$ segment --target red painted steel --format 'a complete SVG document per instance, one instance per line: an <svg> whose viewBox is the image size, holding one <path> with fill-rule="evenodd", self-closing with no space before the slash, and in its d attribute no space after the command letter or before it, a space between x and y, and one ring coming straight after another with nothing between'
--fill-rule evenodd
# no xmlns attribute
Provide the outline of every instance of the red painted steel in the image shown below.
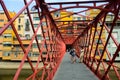
<svg viewBox="0 0 120 80"><path fill-rule="evenodd" d="M99 0L72 2L65 2L47 3L43 0L30 0L28 3L27 0L24 0L25 5L12 19L4 3L4 0L0 0L0 3L6 16L9 21L8 22L5 26L0 29L0 35L2 35L4 31L8 28L9 25L11 25L13 30L24 53L24 55L13 79L13 80L17 80L24 64L25 60L27 59L31 68L33 72L26 80L52 80L56 71L59 66L64 55L66 50L66 44L72 45L76 50L76 53L79 58L80 51L82 46L84 49L84 64L86 64L97 77L102 80L113 80L109 72L114 71L115 74L117 79L120 80L120 78L119 67L114 64L114 62L120 50L120 44L117 39L115 39L112 33L115 27L115 23L120 19L119 15L120 7L120 1L118 0ZM28 47L26 49L24 46L13 23L26 9L26 14L27 14L34 34L33 35L30 42ZM33 67L31 60L28 56L28 54L31 48L32 44L35 39L39 51L39 55L35 67ZM39 24L35 30L33 23L32 18L29 7L28 6L34 1L35 1L35 6L34 6L37 12L39 19L40 19ZM57 11L64 11L69 13L71 12L66 10L68 9L72 9L73 8L84 8L86 9L80 11L74 12L70 14L63 17L53 18L52 14ZM93 9L100 9L100 14L96 15L94 19L90 16L86 16L81 14L80 13L88 11ZM61 19L74 15L74 14L85 17L91 20L72 20L60 21ZM116 50L112 58L110 55L110 52L107 47L110 38L112 39L116 46ZM37 36L38 29L41 29L43 38L43 42L41 46L44 47L45 45L44 49L39 46L39 44L36 34ZM110 12L111 13L112 13L114 17L112 21L111 22L112 24L110 29L106 24L106 19ZM103 29L105 29L108 34L108 38L107 36L105 41L101 38L103 33ZM103 60L104 54L108 57L109 61L107 63L104 59ZM76 26L81 23L81 27L77 28L78 29L73 29L73 26ZM103 49L102 54L100 51L98 46L102 45ZM43 62L43 67L38 67L41 59L42 64ZM46 55L44 58L42 53L45 49L46 51ZM95 41L96 34L98 35L98 39L97 44ZM54 4L59 6L59 8L53 8ZM41 77L37 76L42 70L42 74ZM45 26L41 24L44 22L46 23L46 28L43 27ZM104 3L104 4L97 6L97 3ZM90 6L85 5L89 3L93 5ZM65 8L65 4L70 5L66 7ZM75 4L75 6L71 6L70 4ZM68 24L64 24L64 22L68 22ZM69 30L65 28L69 26ZM99 32L98 28L101 27ZM57 23L61 23L58 26ZM60 31L64 29L64 32ZM101 39L101 44L99 44L99 43ZM70 32L69 34L66 32ZM100 58L96 58L96 57L96 56ZM100 24L100 26L97 25ZM46 32L43 31L46 30ZM48 38L48 39L45 38L49 37ZM53 10L50 9L52 8Z"/></svg>

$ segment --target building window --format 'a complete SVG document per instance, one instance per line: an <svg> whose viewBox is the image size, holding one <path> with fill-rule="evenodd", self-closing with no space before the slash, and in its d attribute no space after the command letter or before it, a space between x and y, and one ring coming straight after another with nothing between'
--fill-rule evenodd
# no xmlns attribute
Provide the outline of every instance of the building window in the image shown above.
<svg viewBox="0 0 120 80"><path fill-rule="evenodd" d="M10 34L4 34L4 36L3 34L4 38L11 38L13 36Z"/></svg>
<svg viewBox="0 0 120 80"><path fill-rule="evenodd" d="M18 25L18 29L20 32L21 28L21 27L22 26Z"/></svg>
<svg viewBox="0 0 120 80"><path fill-rule="evenodd" d="M99 49L100 54L102 54L103 50L101 49ZM100 55L99 54L97 50L96 55Z"/></svg>
<svg viewBox="0 0 120 80"><path fill-rule="evenodd" d="M38 24L34 24L34 27L37 28L38 26Z"/></svg>
<svg viewBox="0 0 120 80"><path fill-rule="evenodd" d="M0 22L4 22L4 20L2 19L0 19Z"/></svg>
<svg viewBox="0 0 120 80"><path fill-rule="evenodd" d="M112 22L111 24L110 22L108 27L112 26Z"/></svg>
<svg viewBox="0 0 120 80"><path fill-rule="evenodd" d="M56 17L59 17L59 14L57 14Z"/></svg>
<svg viewBox="0 0 120 80"><path fill-rule="evenodd" d="M99 49L100 53L101 55L103 51L103 49Z"/></svg>
<svg viewBox="0 0 120 80"><path fill-rule="evenodd" d="M5 47L11 47L12 45L12 43L10 42L4 42L3 45Z"/></svg>
<svg viewBox="0 0 120 80"><path fill-rule="evenodd" d="M0 15L4 15L4 13L0 13Z"/></svg>
<svg viewBox="0 0 120 80"><path fill-rule="evenodd" d="M32 53L28 53L28 57L31 57L32 55Z"/></svg>
<svg viewBox="0 0 120 80"><path fill-rule="evenodd" d="M86 17L83 17L83 20L86 20Z"/></svg>
<svg viewBox="0 0 120 80"><path fill-rule="evenodd" d="M106 23L107 26L109 26L109 23Z"/></svg>
<svg viewBox="0 0 120 80"><path fill-rule="evenodd" d="M38 57L39 55L39 53L38 52L34 52L33 55L34 57Z"/></svg>
<svg viewBox="0 0 120 80"><path fill-rule="evenodd" d="M21 19L19 17L18 22L21 23Z"/></svg>
<svg viewBox="0 0 120 80"><path fill-rule="evenodd" d="M118 52L117 57L119 57L119 53ZM113 56L115 55L114 53Z"/></svg>
<svg viewBox="0 0 120 80"><path fill-rule="evenodd" d="M10 52L5 52L4 51L3 56L10 56Z"/></svg>
<svg viewBox="0 0 120 80"><path fill-rule="evenodd" d="M54 17L59 17L60 16L59 12L55 12L54 15Z"/></svg>
<svg viewBox="0 0 120 80"><path fill-rule="evenodd" d="M54 17L57 17L55 18L59 17L59 14L54 14Z"/></svg>
<svg viewBox="0 0 120 80"><path fill-rule="evenodd" d="M77 17L77 20L81 20L81 18L79 17Z"/></svg>
<svg viewBox="0 0 120 80"><path fill-rule="evenodd" d="M46 52L42 52L43 55L44 53L44 55L48 53Z"/></svg>
<svg viewBox="0 0 120 80"><path fill-rule="evenodd" d="M98 43L98 39L96 39L96 44L100 44L102 44L102 40L99 40L99 43Z"/></svg>
<svg viewBox="0 0 120 80"><path fill-rule="evenodd" d="M30 39L30 34L27 34L25 35L26 39Z"/></svg>
<svg viewBox="0 0 120 80"><path fill-rule="evenodd" d="M37 44L34 43L32 46L34 47L32 48L37 48Z"/></svg>
<svg viewBox="0 0 120 80"><path fill-rule="evenodd" d="M33 20L37 21L35 20L40 20L39 17L33 17Z"/></svg>
<svg viewBox="0 0 120 80"><path fill-rule="evenodd" d="M120 26L120 23L117 23L117 26Z"/></svg>
<svg viewBox="0 0 120 80"><path fill-rule="evenodd" d="M11 30L13 28L10 26L6 29Z"/></svg>
<svg viewBox="0 0 120 80"><path fill-rule="evenodd" d="M42 36L41 35L37 35L37 39L40 40L42 40Z"/></svg>
<svg viewBox="0 0 120 80"><path fill-rule="evenodd" d="M30 31L29 22L28 18L25 24L25 31Z"/></svg>
<svg viewBox="0 0 120 80"><path fill-rule="evenodd" d="M16 52L14 54L16 58L18 55L18 53Z"/></svg>
<svg viewBox="0 0 120 80"><path fill-rule="evenodd" d="M42 22L42 26L46 26L46 22Z"/></svg>

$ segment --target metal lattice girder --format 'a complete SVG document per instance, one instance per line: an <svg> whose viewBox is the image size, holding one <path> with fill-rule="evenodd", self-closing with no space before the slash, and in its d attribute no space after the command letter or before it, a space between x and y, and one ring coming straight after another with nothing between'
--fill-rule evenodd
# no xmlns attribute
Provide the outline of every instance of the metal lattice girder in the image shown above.
<svg viewBox="0 0 120 80"><path fill-rule="evenodd" d="M22 59L22 60L18 69L14 77L14 80L17 80L20 72L25 61L26 57L27 57L28 60L30 65L31 65L31 69L32 69L34 73L28 78L27 79L27 80L37 78L39 78L35 75L38 75L36 74L40 72L39 71L43 69L43 72L42 79L44 79L44 76L47 72L48 74L53 73L53 75L56 70L51 68L55 66L57 68L61 60L60 60L62 57L65 50L65 47L63 42L61 38L59 33L57 32L58 30L53 26L52 25L54 24L55 25L53 22L51 26L48 26L46 27L49 27L48 33L49 33L48 36L50 37L49 40L50 38L49 42L54 45L50 46L52 49L52 51L50 50L48 50L48 48L46 44L46 38L45 40L46 35L44 35L44 32L43 32L44 42L42 46L46 45L47 52L49 59L50 57L50 62L47 59L46 61L48 62L46 62L43 60L42 51L39 46L38 40L36 36L37 33L39 28L40 28L41 22L42 24L42 20L43 18L41 17L46 16L47 17L46 22L47 23L51 24L52 23L48 22L49 18L50 17L43 14L42 16L39 15L40 21L40 22L36 30L34 29L33 22L31 18L31 14L30 14L28 6L32 3L33 0L32 0L28 2L25 1L27 0L24 0L25 4L25 6L12 18L10 18L8 11L6 8L6 6L5 6L3 1L1 0L1 2L0 2L7 17L9 21L8 24L7 24L0 30L0 34L1 34L7 29L9 25L11 25L14 32L15 33L18 40L22 49L23 49L24 54L25 53L23 58ZM27 9L27 13L29 17L33 32L34 32L34 34L28 47L27 48L26 50L24 47L22 41L19 36L17 31L14 26L13 23L16 19L25 9ZM38 56L38 60L36 64L36 67L34 68L31 61L27 55L28 55L28 51L29 52L32 45L34 39L36 39L37 44L39 51L40 55ZM41 58L44 65L44 67L40 69L39 70L38 65L40 61ZM49 68L53 69L52 70L51 72L51 70L46 72L46 66L47 68L50 63L50 66ZM50 78L50 79L54 76L50 75L49 74L48 79ZM36 1L37 5L38 4L40 3ZM51 57L50 52L52 52L52 54L52 55ZM40 13L39 10L38 8L38 13ZM49 32L53 33L54 34L50 34ZM55 30L53 32L52 29L53 29ZM59 42L58 40L57 38L59 38ZM41 26L42 30L43 31L43 29ZM50 21L52 19L51 17ZM53 61L56 60L58 61ZM51 28L52 26L52 28L51 30ZM62 51L59 51L60 50ZM60 57L57 57L58 56Z"/></svg>
<svg viewBox="0 0 120 80"><path fill-rule="evenodd" d="M112 34L111 34L113 29L114 29L115 22L116 22L118 18L118 14L120 9L119 8L119 0L118 3L116 2L113 3L111 0L110 4L109 4L104 8L109 9L113 9L112 13L114 14L114 19L112 23L110 31L107 27L106 25L105 29L106 27L107 31L109 31L108 36L105 44L101 38L101 34L103 33L102 29L103 30L107 14L112 11L108 11L104 12L106 11L101 11L97 16L92 23L95 28L93 35L91 35L92 29L91 27L91 29L89 34L88 34L90 37L88 39L90 45L91 46L87 48L87 52L89 52L84 54L87 56L83 56L86 58L84 60L86 64L90 67L91 67L91 71L92 69L94 73L95 72L99 77L100 78L103 80L104 79L110 79L110 77L107 73L110 71L110 67L113 67L114 71L115 71L116 75L118 78L119 80L120 78L119 73L117 69L117 67L115 67L113 63L115 59L116 55L118 54L119 50L119 46L116 44L118 44L115 38L114 39ZM105 65L107 65L105 64L107 63L103 61L103 56L105 51L107 47L106 47L110 38L112 38L117 47L115 54L117 54L115 55L113 56L112 61L110 58L110 63L111 64L106 64L109 65L108 69ZM96 33L96 31L99 36L98 42L97 43L95 53L94 51L94 55L92 58L91 54L93 50L93 45L95 41L94 42ZM104 47L104 49L102 53L101 55L99 51L98 48L99 50L98 44L99 46L99 41L102 40L102 43ZM101 26L102 27L100 32L98 32L97 27L98 22L101 21L102 18ZM102 68L103 67L105 72L103 76L101 74L100 68L100 64L102 64ZM100 58L97 62L96 57L96 52L98 52L100 57ZM90 38L94 39L91 41L92 43L91 45L90 43ZM78 42L80 38L79 38L74 42L78 43L76 42L78 39ZM109 57L108 51L107 49L107 54ZM93 59L93 61L90 61L90 59ZM96 68L93 66L97 66ZM87 53L91 52L90 53L90 54ZM104 16L104 20L103 18ZM94 61L95 59L95 63Z"/></svg>

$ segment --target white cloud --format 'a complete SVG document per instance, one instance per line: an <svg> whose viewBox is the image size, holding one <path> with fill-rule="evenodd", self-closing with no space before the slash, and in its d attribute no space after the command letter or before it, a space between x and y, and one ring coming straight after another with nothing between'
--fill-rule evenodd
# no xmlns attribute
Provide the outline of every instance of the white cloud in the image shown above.
<svg viewBox="0 0 120 80"><path fill-rule="evenodd" d="M67 2L71 1L69 2L80 1L87 1L85 0L64 0L66 1L62 0L48 0L50 1L46 0L44 1L49 2Z"/></svg>
<svg viewBox="0 0 120 80"><path fill-rule="evenodd" d="M8 0L6 1L17 2L23 2L23 0Z"/></svg>
<svg viewBox="0 0 120 80"><path fill-rule="evenodd" d="M68 1L86 1L84 0L65 0Z"/></svg>

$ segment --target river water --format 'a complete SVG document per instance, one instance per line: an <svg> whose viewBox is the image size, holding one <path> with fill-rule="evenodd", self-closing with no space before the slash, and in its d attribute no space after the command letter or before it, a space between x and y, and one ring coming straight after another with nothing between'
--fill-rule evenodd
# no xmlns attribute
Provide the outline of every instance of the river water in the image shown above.
<svg viewBox="0 0 120 80"><path fill-rule="evenodd" d="M16 69L0 69L0 80L13 80L14 74L16 73ZM19 76L18 80L25 80L28 76L32 74L32 71L29 69L22 69L22 70Z"/></svg>

